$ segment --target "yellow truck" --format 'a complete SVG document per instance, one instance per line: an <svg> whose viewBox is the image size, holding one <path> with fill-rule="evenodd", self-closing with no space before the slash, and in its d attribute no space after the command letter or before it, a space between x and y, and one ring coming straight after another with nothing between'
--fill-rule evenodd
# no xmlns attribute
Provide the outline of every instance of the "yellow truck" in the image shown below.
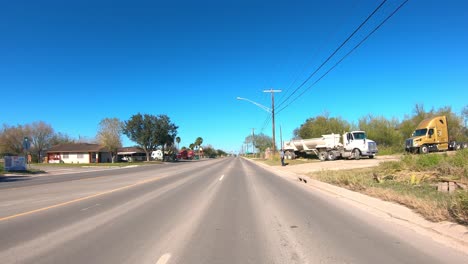
<svg viewBox="0 0 468 264"><path fill-rule="evenodd" d="M428 118L421 121L412 134L412 136L405 141L405 151L413 153L424 153L439 151L454 150L467 147L467 143L458 143L454 141L450 141L449 138L447 120L446 116L435 116L437 117Z"/></svg>

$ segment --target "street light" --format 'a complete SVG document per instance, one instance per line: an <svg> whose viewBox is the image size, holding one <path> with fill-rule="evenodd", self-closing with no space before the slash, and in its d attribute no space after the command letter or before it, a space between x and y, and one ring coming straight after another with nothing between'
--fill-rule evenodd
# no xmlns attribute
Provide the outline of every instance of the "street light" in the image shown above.
<svg viewBox="0 0 468 264"><path fill-rule="evenodd" d="M271 89L269 90L265 90L262 92L266 92L271 93L272 97L272 106L271 110L270 108L253 101L245 98L239 97L237 97L237 100L244 100L249 102L255 105L272 114L272 142L273 140L272 149L274 154L276 152L275 133L275 120L274 101L274 93L279 92L281 92L281 90L275 90Z"/></svg>
<svg viewBox="0 0 468 264"><path fill-rule="evenodd" d="M268 113L272 113L271 109L265 106L258 103L245 98L239 97L235 98L238 100L244 100L249 102L255 105L268 112Z"/></svg>

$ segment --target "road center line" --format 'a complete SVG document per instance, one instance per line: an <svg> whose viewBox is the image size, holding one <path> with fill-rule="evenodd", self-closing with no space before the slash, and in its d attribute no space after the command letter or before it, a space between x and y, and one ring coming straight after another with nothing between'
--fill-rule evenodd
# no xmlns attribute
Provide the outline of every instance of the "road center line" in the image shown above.
<svg viewBox="0 0 468 264"><path fill-rule="evenodd" d="M171 255L172 254L167 253L163 255L162 255L156 263L157 264L164 264L168 263L169 259L170 261Z"/></svg>
<svg viewBox="0 0 468 264"><path fill-rule="evenodd" d="M219 181L222 181L224 177L224 175L222 175L219 179Z"/></svg>
<svg viewBox="0 0 468 264"><path fill-rule="evenodd" d="M126 189L147 183L159 180L162 177L157 178L145 180L132 184L121 187L107 191L79 198L69 201L57 204L50 206L37 209L20 213L13 215L0 218L0 222L3 221L15 218L22 216L24 216L55 208L60 207L71 204L90 199L92 198L101 196Z"/></svg>

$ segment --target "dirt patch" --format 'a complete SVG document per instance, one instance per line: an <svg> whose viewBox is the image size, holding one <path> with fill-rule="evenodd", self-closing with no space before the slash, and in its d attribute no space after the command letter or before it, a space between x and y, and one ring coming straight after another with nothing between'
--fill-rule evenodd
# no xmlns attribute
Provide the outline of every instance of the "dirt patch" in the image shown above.
<svg viewBox="0 0 468 264"><path fill-rule="evenodd" d="M364 158L359 160L350 160L344 159L332 161L316 162L306 163L294 165L290 165L282 167L278 165L277 167L282 170L289 171L299 174L306 174L312 172L327 170L343 170L363 168L373 167L378 166L381 162L390 161L396 161L400 160L401 155L390 155L386 156L379 156L373 159Z"/></svg>

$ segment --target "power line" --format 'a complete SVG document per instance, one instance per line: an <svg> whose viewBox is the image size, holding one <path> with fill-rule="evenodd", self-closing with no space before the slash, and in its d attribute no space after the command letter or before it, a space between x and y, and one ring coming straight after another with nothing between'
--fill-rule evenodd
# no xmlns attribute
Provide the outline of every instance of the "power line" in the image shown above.
<svg viewBox="0 0 468 264"><path fill-rule="evenodd" d="M331 31L333 30L327 30L328 34L326 35L325 39L320 46L314 51L312 57L311 55L311 59L313 59L318 58L318 54L322 51L323 51L325 46L331 41L333 34L339 32L339 31L343 26L347 17L343 16L339 21L339 23L337 23L336 32ZM283 89L284 93L280 96L278 102L282 102L284 97L288 95L290 90L296 85L296 83L300 81L300 76L306 72L307 68L308 68L313 65L310 63L305 63L301 70L294 75L295 76L293 80L287 87L288 88ZM356 0L352 5L352 9L356 9L357 4Z"/></svg>
<svg viewBox="0 0 468 264"><path fill-rule="evenodd" d="M309 75L307 79L302 82L289 96L278 105L278 107L280 107L284 104L300 89L325 65L349 40L360 30L375 13L385 4L387 0L383 0L380 4L363 22L354 30L352 34L348 36L344 42L342 42L340 46L322 63L313 73Z"/></svg>
<svg viewBox="0 0 468 264"><path fill-rule="evenodd" d="M352 49L345 55L326 72L318 79L304 90L304 91L297 96L289 103L288 104L277 111L276 114L278 114L294 102L306 92L321 80L330 72L337 66L347 57L358 48L362 44L385 23L396 13L410 0L406 0L401 4L388 16L375 28L362 40Z"/></svg>

